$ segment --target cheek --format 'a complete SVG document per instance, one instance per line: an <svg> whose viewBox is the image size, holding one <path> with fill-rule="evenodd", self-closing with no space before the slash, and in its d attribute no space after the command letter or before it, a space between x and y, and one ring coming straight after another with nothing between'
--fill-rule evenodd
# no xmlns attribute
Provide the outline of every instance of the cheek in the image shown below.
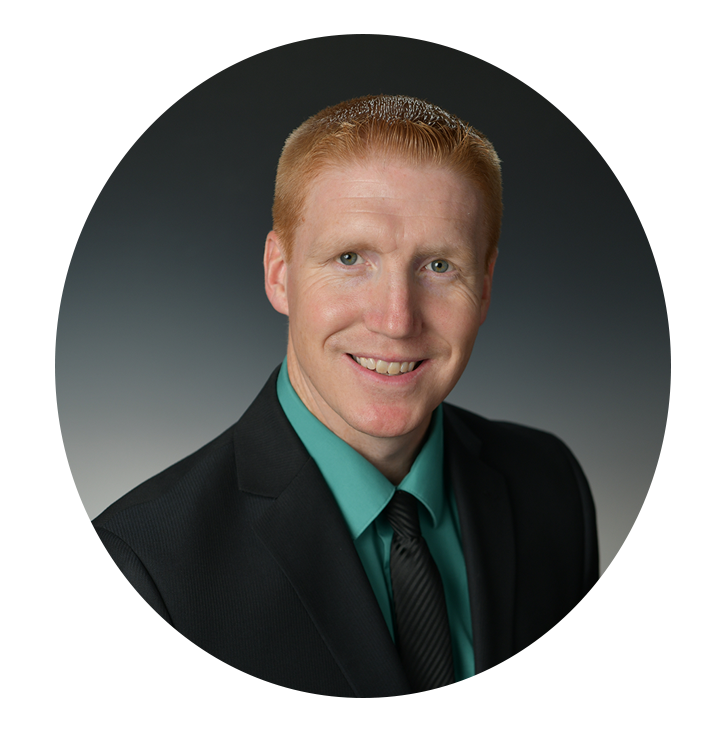
<svg viewBox="0 0 709 748"><path fill-rule="evenodd" d="M472 294L458 289L452 293L439 298L429 297L429 307L428 320L438 336L446 341L452 349L464 351L472 347L479 327L480 308Z"/></svg>
<svg viewBox="0 0 709 748"><path fill-rule="evenodd" d="M348 284L339 284L318 279L313 279L288 288L288 295L291 323L296 328L295 333L308 338L307 342L322 341L353 325L361 316L361 295L357 294L353 288L348 288Z"/></svg>

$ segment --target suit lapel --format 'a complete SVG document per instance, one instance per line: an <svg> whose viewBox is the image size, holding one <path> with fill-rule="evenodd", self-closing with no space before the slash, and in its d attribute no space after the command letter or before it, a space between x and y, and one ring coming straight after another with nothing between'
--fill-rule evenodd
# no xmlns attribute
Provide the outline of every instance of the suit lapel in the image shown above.
<svg viewBox="0 0 709 748"><path fill-rule="evenodd" d="M476 672L481 672L514 655L514 632L515 548L512 512L504 480L500 474L490 467L480 458L481 442L449 405L444 405L446 468L451 479L459 515L464 555L466 562L471 609Z"/></svg>
<svg viewBox="0 0 709 748"><path fill-rule="evenodd" d="M278 403L276 392L276 371L234 430L239 490L275 499L255 523L255 531L292 585L330 652L357 696L384 696L408 693L409 687L394 645L341 513L319 470L298 438Z"/></svg>

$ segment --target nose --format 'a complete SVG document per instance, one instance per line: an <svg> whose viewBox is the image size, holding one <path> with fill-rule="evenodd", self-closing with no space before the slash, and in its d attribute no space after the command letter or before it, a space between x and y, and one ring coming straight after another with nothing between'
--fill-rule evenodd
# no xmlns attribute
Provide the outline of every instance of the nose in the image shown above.
<svg viewBox="0 0 709 748"><path fill-rule="evenodd" d="M400 339L413 337L419 334L421 329L421 317L414 280L410 273L403 270L397 273L383 273L370 288L366 298L365 321L366 327L371 331L393 339Z"/></svg>

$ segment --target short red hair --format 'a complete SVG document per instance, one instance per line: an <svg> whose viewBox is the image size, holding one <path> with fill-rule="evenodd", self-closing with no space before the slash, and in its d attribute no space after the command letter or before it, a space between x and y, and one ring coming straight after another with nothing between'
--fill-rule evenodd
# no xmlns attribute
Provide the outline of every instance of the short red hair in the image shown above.
<svg viewBox="0 0 709 748"><path fill-rule="evenodd" d="M377 95L357 98L326 108L308 119L289 135L285 143L278 163L273 208L273 228L279 235L287 260L311 182L324 168L342 166L378 154L401 157L410 163L446 167L470 183L482 193L484 200L482 215L488 239L486 250L486 264L494 257L500 234L502 214L502 188L500 162L496 152L484 135L456 116L424 100L406 96Z"/></svg>

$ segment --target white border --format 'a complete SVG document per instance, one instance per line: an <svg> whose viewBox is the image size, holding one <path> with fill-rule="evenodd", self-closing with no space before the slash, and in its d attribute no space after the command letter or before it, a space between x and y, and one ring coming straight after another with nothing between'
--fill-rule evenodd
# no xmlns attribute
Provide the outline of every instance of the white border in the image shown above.
<svg viewBox="0 0 709 748"><path fill-rule="evenodd" d="M674 2L671 15L637 3L602 0L591 6L544 2L390 8L365 0L335 18L336 4L300 3L287 10L208 1L198 5L128 0L120 4L38 2L4 14L3 70L6 113L3 124L4 292L2 297L6 364L3 390L10 403L3 438L10 476L2 547L5 614L3 675L10 688L2 731L14 746L67 742L73 745L225 745L245 741L323 745L383 745L399 739L414 745L460 741L496 746L522 741L534 745L698 744L706 705L693 681L697 660L706 656L706 583L702 577L706 488L691 471L702 459L699 409L705 406L700 319L706 248L699 222L705 208L699 179L707 165L700 111L705 44L692 2ZM166 627L129 588L90 530L63 453L53 392L54 334L63 281L80 229L101 187L127 149L170 104L209 76L254 53L300 39L339 33L381 33L425 39L467 51L517 76L559 107L592 141L616 173L637 210L654 251L665 289L672 335L673 387L665 444L650 494L631 534L601 583L550 636L495 670L439 692L391 700L341 700L292 692L246 677L205 654Z"/></svg>

